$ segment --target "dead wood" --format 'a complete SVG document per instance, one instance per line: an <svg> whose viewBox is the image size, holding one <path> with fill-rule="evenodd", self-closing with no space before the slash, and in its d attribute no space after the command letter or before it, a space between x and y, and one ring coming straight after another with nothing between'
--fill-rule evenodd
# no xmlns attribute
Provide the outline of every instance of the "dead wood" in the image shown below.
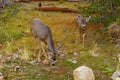
<svg viewBox="0 0 120 80"><path fill-rule="evenodd" d="M54 6L46 6L44 7L40 7L36 8L36 10L47 11L56 11L67 12L74 13L78 13L78 11L74 9L67 8Z"/></svg>

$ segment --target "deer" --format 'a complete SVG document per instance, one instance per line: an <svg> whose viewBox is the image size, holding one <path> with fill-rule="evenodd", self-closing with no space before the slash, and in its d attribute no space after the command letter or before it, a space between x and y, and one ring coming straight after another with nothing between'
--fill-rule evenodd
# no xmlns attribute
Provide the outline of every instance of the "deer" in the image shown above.
<svg viewBox="0 0 120 80"><path fill-rule="evenodd" d="M38 62L42 61L41 60L41 56L44 55L45 57L45 59L49 60L50 64L53 65L54 65L57 57L57 54L59 50L62 46L61 44L57 49L55 49L53 40L52 36L52 32L50 28L39 19L37 18L35 18L35 20L34 18L30 24L30 28L34 37L35 41L35 45L38 38L40 45L40 47L42 51L39 51L37 59ZM45 47L46 45L47 51L46 53ZM34 50L35 52L35 49Z"/></svg>
<svg viewBox="0 0 120 80"><path fill-rule="evenodd" d="M76 17L78 25L77 29L78 27L78 36L77 40L78 38L78 43L82 42L82 46L84 49L85 44L85 40L86 32L87 26L86 28L87 23L87 21L88 23L91 18L91 16L87 17L84 17L84 16L80 14L77 16Z"/></svg>

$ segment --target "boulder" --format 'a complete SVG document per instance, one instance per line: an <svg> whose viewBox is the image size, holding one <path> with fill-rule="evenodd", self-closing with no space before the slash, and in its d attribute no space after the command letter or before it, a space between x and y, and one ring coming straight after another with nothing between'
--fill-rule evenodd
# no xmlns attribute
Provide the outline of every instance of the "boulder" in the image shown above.
<svg viewBox="0 0 120 80"><path fill-rule="evenodd" d="M95 80L94 74L91 68L85 66L81 66L79 67L73 71L73 74L74 80Z"/></svg>
<svg viewBox="0 0 120 80"><path fill-rule="evenodd" d="M0 71L0 80L3 80L4 77L2 73Z"/></svg>
<svg viewBox="0 0 120 80"><path fill-rule="evenodd" d="M120 71L118 70L117 70L112 74L111 79L114 80L120 80Z"/></svg>

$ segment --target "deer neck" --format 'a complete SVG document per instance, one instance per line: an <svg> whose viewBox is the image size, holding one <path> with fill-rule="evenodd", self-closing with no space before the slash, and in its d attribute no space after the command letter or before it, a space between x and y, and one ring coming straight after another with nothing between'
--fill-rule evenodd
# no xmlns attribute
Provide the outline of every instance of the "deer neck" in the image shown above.
<svg viewBox="0 0 120 80"><path fill-rule="evenodd" d="M48 34L47 44L49 49L54 53L55 53L55 50L53 41L52 37L52 33L50 32L49 36Z"/></svg>

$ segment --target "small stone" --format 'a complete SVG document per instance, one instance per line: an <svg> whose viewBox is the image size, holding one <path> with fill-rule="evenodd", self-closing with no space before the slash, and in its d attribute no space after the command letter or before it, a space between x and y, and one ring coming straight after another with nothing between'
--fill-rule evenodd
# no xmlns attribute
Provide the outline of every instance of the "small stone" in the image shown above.
<svg viewBox="0 0 120 80"><path fill-rule="evenodd" d="M16 66L14 69L14 71L18 71L20 68L20 66Z"/></svg>
<svg viewBox="0 0 120 80"><path fill-rule="evenodd" d="M72 53L75 55L73 56L77 56L80 55L76 52Z"/></svg>
<svg viewBox="0 0 120 80"><path fill-rule="evenodd" d="M20 55L16 54L15 53L12 57L14 60L20 58Z"/></svg>
<svg viewBox="0 0 120 80"><path fill-rule="evenodd" d="M65 54L60 54L60 57L63 57L61 58L65 57Z"/></svg>
<svg viewBox="0 0 120 80"><path fill-rule="evenodd" d="M29 63L33 65L34 63L35 65L36 61L30 61Z"/></svg>
<svg viewBox="0 0 120 80"><path fill-rule="evenodd" d="M3 80L4 77L2 73L0 71L0 80Z"/></svg>
<svg viewBox="0 0 120 80"><path fill-rule="evenodd" d="M111 77L112 80L118 80L120 79L119 77L120 75L120 71L118 70L116 70ZM118 78L119 79L117 79L117 78Z"/></svg>
<svg viewBox="0 0 120 80"><path fill-rule="evenodd" d="M120 78L116 78L116 80L120 80Z"/></svg>
<svg viewBox="0 0 120 80"><path fill-rule="evenodd" d="M46 58L42 63L46 65L50 63L48 59L47 61Z"/></svg>
<svg viewBox="0 0 120 80"><path fill-rule="evenodd" d="M37 76L40 77L41 75L41 73L38 73Z"/></svg>
<svg viewBox="0 0 120 80"><path fill-rule="evenodd" d="M74 58L73 59L69 59L66 61L69 61L75 64L75 63L79 62Z"/></svg>

